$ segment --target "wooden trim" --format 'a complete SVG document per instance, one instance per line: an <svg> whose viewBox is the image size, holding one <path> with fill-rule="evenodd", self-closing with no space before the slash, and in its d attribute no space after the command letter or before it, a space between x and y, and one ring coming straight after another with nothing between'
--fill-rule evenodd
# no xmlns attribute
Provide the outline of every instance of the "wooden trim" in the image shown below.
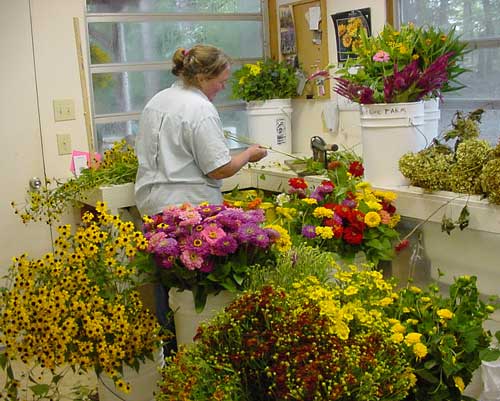
<svg viewBox="0 0 500 401"><path fill-rule="evenodd" d="M395 19L396 17L394 13L394 1L398 1L396 0L386 0L386 22L391 25L395 27L396 23Z"/></svg>
<svg viewBox="0 0 500 401"><path fill-rule="evenodd" d="M278 30L277 0L268 0L268 8L269 30L269 35L270 57L274 60L279 60Z"/></svg>

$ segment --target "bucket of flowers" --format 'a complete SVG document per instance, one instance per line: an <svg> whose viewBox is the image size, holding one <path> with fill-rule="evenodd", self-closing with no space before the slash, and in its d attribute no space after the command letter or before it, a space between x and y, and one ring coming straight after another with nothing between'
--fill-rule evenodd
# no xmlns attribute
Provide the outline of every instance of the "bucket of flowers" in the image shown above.
<svg viewBox="0 0 500 401"><path fill-rule="evenodd" d="M133 224L107 213L105 203L99 203L94 213L86 212L81 225L73 233L70 224L58 227L59 236L54 243L55 251L37 259L31 259L25 254L14 258L0 293L0 343L5 344L6 350L0 356L0 366L6 371L6 381L0 392L0 399L60 399L66 373L95 371L101 384L107 381L110 394L121 393L120 399L151 400L157 375L156 371L162 359L161 345L163 336L153 314L143 306L138 288L148 279L141 265L148 256L145 251L147 243L142 233L135 230ZM137 373L152 360L156 367L151 373L148 388L135 386ZM25 365L26 370L17 371L14 366ZM101 394L101 400L118 399Z"/></svg>
<svg viewBox="0 0 500 401"><path fill-rule="evenodd" d="M392 321L381 312L382 306L395 299L393 288L383 280L381 273L374 271L364 271L357 281L338 276L339 285L326 285L312 276L296 282L288 288L266 285L258 290L246 292L227 307L225 312L200 328L194 347L180 350L175 356L167 359L157 401L165 401L186 396L192 401L210 399L267 401L291 399L309 401L332 400L404 400L416 380L404 351L404 344L395 342L391 338ZM198 364L201 354L203 363Z"/></svg>
<svg viewBox="0 0 500 401"><path fill-rule="evenodd" d="M348 165L339 162L328 171L329 180L324 180L314 188L304 178L296 177L289 179L289 192L277 195L275 211L279 223L288 229L295 244L305 242L310 245L319 247L324 250L337 253L344 260L352 261L357 254L361 253L365 255L367 261L377 264L382 260L391 260L394 256L394 244L398 238L398 233L395 228L400 219L393 202L397 195L392 192L373 189L369 183L362 181L363 167L357 160Z"/></svg>
<svg viewBox="0 0 500 401"><path fill-rule="evenodd" d="M147 249L153 256L158 268L159 279L165 287L169 289L169 304L174 312L174 322L178 344L191 342L199 322L211 316L215 310L220 309L233 298L235 293L243 289L247 276L254 266L273 266L276 256L290 247L290 241L287 231L278 225L264 225L265 217L263 209L247 210L205 203L198 206L187 205L167 207L160 214L144 218L144 232L149 244Z"/></svg>

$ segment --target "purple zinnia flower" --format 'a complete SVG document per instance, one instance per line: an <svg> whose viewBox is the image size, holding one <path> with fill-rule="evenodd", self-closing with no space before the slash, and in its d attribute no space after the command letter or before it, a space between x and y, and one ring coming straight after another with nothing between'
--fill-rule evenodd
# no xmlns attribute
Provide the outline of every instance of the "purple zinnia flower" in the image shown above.
<svg viewBox="0 0 500 401"><path fill-rule="evenodd" d="M215 262L211 259L206 259L203 263L200 268L200 271L204 273L210 273L214 270L215 264Z"/></svg>
<svg viewBox="0 0 500 401"><path fill-rule="evenodd" d="M224 205L220 205L210 204L209 205L199 206L197 209L200 214L203 218L205 218L216 215L217 214L226 208Z"/></svg>
<svg viewBox="0 0 500 401"><path fill-rule="evenodd" d="M213 251L214 255L219 256L225 256L233 253L237 250L238 246L238 242L231 236L227 235L218 239L213 246Z"/></svg>
<svg viewBox="0 0 500 401"><path fill-rule="evenodd" d="M257 234L259 230L261 230L257 224L250 222L251 223L246 223L239 227L237 234L238 235L240 240L245 243L254 241Z"/></svg>
<svg viewBox="0 0 500 401"><path fill-rule="evenodd" d="M158 265L162 267L162 268L169 269L173 267L175 261L175 257L171 255L164 257L160 257L159 255L155 255L155 259Z"/></svg>
<svg viewBox="0 0 500 401"><path fill-rule="evenodd" d="M269 246L270 240L265 230L260 228L259 229L256 234L254 239L254 243L257 247L266 249Z"/></svg>
<svg viewBox="0 0 500 401"><path fill-rule="evenodd" d="M304 237L309 238L315 238L316 236L315 226L313 225L304 225L301 232Z"/></svg>
<svg viewBox="0 0 500 401"><path fill-rule="evenodd" d="M352 199L346 198L340 203L343 205L348 207L352 209L353 208L356 206L356 201Z"/></svg>
<svg viewBox="0 0 500 401"><path fill-rule="evenodd" d="M210 248L208 243L200 233L196 233L186 238L186 242L183 249L190 250L188 251L194 252L202 256L205 256L209 254Z"/></svg>
<svg viewBox="0 0 500 401"><path fill-rule="evenodd" d="M227 208L219 213L216 217L216 222L222 226L227 228L231 231L236 231L241 224L241 223L244 218L244 213L242 209L232 208Z"/></svg>
<svg viewBox="0 0 500 401"><path fill-rule="evenodd" d="M246 212L244 216L244 220L242 220L246 223L254 223L256 224L261 223L265 221L265 214L264 210L260 209L254 209Z"/></svg>

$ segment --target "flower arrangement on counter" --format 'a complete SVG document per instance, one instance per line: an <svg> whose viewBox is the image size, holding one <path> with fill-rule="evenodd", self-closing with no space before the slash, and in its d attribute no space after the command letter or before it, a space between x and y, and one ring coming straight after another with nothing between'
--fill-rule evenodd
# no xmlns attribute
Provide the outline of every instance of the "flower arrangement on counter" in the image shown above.
<svg viewBox="0 0 500 401"><path fill-rule="evenodd" d="M111 149L105 151L102 161L95 160L93 165L83 170L79 176L71 178L65 181L61 180L47 180L39 191L28 191L26 204L11 203L15 213L26 223L40 221L51 224L59 221L61 216L69 207L74 205L79 206L81 200L85 198L88 192L101 186L124 184L135 181L138 163L133 147L124 140L115 143Z"/></svg>
<svg viewBox="0 0 500 401"><path fill-rule="evenodd" d="M245 101L257 101L273 99L287 99L297 95L297 90L298 80L296 74L296 69L290 64L283 61L280 62L270 59L252 64L246 64L240 69L234 72L232 78L233 97L237 99L241 99Z"/></svg>
<svg viewBox="0 0 500 401"><path fill-rule="evenodd" d="M431 190L451 191L458 193L485 195L491 203L500 204L500 198L500 144L493 147L486 141L479 139L480 132L479 125L481 121L483 110L479 109L469 113L457 112L452 121L452 129L446 132L429 146L421 151L403 155L399 161L399 168L402 174L407 177L412 185Z"/></svg>
<svg viewBox="0 0 500 401"><path fill-rule="evenodd" d="M295 244L304 242L338 254L342 258L352 260L358 252L363 252L367 260L376 264L381 260L391 260L394 256L394 244L398 237L398 233L395 228L400 218L393 204L396 196L393 192L372 189L368 183L361 181L363 166L357 160L349 164L337 163L334 169L328 171L329 180L324 180L313 189L304 178L299 177L289 179L290 188L287 194L281 194L276 197L276 209L277 221L289 230Z"/></svg>
<svg viewBox="0 0 500 401"><path fill-rule="evenodd" d="M96 213L86 212L82 223L72 235L70 224L57 228L59 235L54 244L55 250L37 259L31 259L25 254L14 258L6 279L6 287L0 290L0 343L5 344L7 350L0 355L0 366L7 372L5 385L0 393L6 399L52 399L59 399L60 387L65 371L95 371L98 375L105 374L110 376L119 390L127 393L131 386L121 377L122 367L127 365L136 369L161 346L162 335L155 317L143 306L138 290L144 279L145 272L140 266L148 256L145 252L147 242L142 233L135 230L132 222L125 222L106 212L106 204L97 204ZM49 376L31 373L24 379L12 371L12 362L16 360L38 369ZM50 383L44 381L43 377L51 377Z"/></svg>
<svg viewBox="0 0 500 401"><path fill-rule="evenodd" d="M398 30L387 24L379 35L369 37L364 30L360 30L359 37L352 49L353 57L348 59L338 72L336 92L352 101L364 104L381 103L414 102L429 97L438 97L444 92L462 88L456 78L467 70L458 65L467 51L466 44L462 43L454 28L447 32L431 27L416 28L413 24L405 24Z"/></svg>
<svg viewBox="0 0 500 401"><path fill-rule="evenodd" d="M287 250L290 246L290 239L286 229L278 225L263 225L265 218L263 209L258 209L245 211L239 208L233 208L222 205L202 204L195 207L187 204L180 207L168 207L160 214L144 218L144 230L148 245L147 249L153 256L159 268L160 279L166 287L192 291L197 312L203 310L208 294L216 294L222 290L237 291L242 289L246 277L253 265L267 265L273 262L278 254Z"/></svg>

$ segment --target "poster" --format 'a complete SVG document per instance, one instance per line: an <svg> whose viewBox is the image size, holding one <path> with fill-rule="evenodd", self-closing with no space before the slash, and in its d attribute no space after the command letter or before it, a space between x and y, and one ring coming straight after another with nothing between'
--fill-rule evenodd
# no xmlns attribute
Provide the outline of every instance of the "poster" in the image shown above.
<svg viewBox="0 0 500 401"><path fill-rule="evenodd" d="M335 27L337 50L337 58L340 63L346 60L350 57L356 57L351 53L353 45L359 38L360 30L365 28L369 37L371 34L371 14L370 7L333 14L331 16Z"/></svg>
<svg viewBox="0 0 500 401"><path fill-rule="evenodd" d="M287 5L282 5L279 9L280 38L280 49L282 55L288 55L297 53L296 46L296 38L295 27L293 17L293 11L291 6Z"/></svg>

